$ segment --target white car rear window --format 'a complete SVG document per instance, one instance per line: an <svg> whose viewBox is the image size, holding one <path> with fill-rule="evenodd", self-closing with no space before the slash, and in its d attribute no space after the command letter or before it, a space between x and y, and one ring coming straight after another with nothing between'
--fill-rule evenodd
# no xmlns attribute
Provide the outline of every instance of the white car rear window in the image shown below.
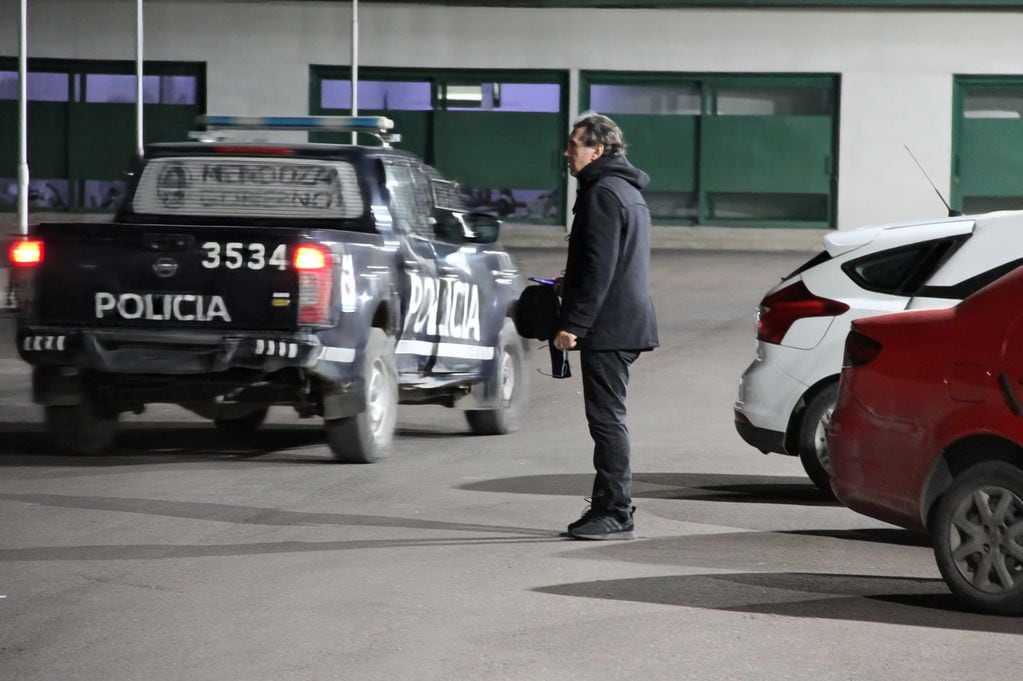
<svg viewBox="0 0 1023 681"><path fill-rule="evenodd" d="M364 212L364 201L354 166L345 161L281 158L200 156L155 158L144 167L132 203L132 210L138 214L201 216L344 219L360 217Z"/></svg>

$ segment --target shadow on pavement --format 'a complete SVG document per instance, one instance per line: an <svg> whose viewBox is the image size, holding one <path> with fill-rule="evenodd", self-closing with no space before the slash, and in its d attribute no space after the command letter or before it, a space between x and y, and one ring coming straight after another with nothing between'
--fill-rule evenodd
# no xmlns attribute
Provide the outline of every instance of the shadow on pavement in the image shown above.
<svg viewBox="0 0 1023 681"><path fill-rule="evenodd" d="M574 548L564 556L576 560L605 561L615 563L634 563L671 569L698 569L771 572L810 571L825 573L848 569L851 565L879 574L911 573L919 577L938 577L932 551L927 546L912 544L907 530L894 530L865 538L840 532L801 533L786 531L742 531L644 537L642 525L637 524L642 542L600 542Z"/></svg>
<svg viewBox="0 0 1023 681"><path fill-rule="evenodd" d="M352 527L402 529L450 533L470 533L424 537L331 541L295 541L197 545L151 544L0 548L0 562L137 559L221 556L378 548L405 546L522 542L562 542L558 535L550 529L434 520L430 518L290 511L269 507L140 498L21 493L0 493L0 501L88 511L103 511L169 518L223 522L243 526L280 527Z"/></svg>
<svg viewBox="0 0 1023 681"><path fill-rule="evenodd" d="M246 459L261 457L261 462L314 463L334 463L321 423L307 424L269 424L252 433L233 433L219 430L210 423L166 422L127 423L120 425L114 450L108 454L88 457L58 454L54 452L40 423L0 423L0 467L32 465L89 466L145 464L224 459ZM396 437L412 439L448 438L455 434L464 435L461 431L406 427L397 429ZM300 456L290 450L319 447L323 450L307 456ZM280 453L282 457L268 457Z"/></svg>
<svg viewBox="0 0 1023 681"><path fill-rule="evenodd" d="M146 424L126 424L119 429L114 452L97 456L75 456L55 453L40 424L0 424L0 466L101 466L146 464L225 459L246 459L278 453L288 454L285 460L289 463L329 463L334 461L328 451L316 456L295 456L290 450L327 445L323 431L318 425L279 426L269 425L251 433L228 433L206 424L187 424L150 423Z"/></svg>
<svg viewBox="0 0 1023 681"><path fill-rule="evenodd" d="M904 546L909 546L931 548L931 542L926 534L897 528L870 528L868 529L829 530L798 530L786 531L785 534L813 537L821 537Z"/></svg>
<svg viewBox="0 0 1023 681"><path fill-rule="evenodd" d="M493 536L486 533L502 532L493 528L479 528L479 536L323 541L291 541L227 544L180 545L168 544L94 545L0 549L0 564L12 562L106 561L117 560L149 560L289 554L356 550L446 546L457 547L505 544L544 543L562 541L552 533L524 532L520 535Z"/></svg>
<svg viewBox="0 0 1023 681"><path fill-rule="evenodd" d="M796 572L767 573L700 574L586 582L540 587L536 591L555 595L615 600L780 616L870 622L996 633L1023 635L1023 620L963 612L940 579Z"/></svg>
<svg viewBox="0 0 1023 681"><path fill-rule="evenodd" d="M805 478L756 475L691 473L653 473L635 472L633 478L633 498L764 503L816 506L839 506L838 502L821 492ZM556 474L539 476L526 476L480 481L461 486L460 489L479 491L567 496L584 496L589 493L592 482L592 474Z"/></svg>

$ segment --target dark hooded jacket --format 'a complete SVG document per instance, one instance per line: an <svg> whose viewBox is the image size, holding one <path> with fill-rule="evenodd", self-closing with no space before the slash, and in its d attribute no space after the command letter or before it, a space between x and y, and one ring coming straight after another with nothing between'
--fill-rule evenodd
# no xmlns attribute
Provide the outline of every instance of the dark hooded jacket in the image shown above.
<svg viewBox="0 0 1023 681"><path fill-rule="evenodd" d="M640 191L651 180L646 173L630 164L624 156L603 156L591 162L577 174L578 188L564 280L560 327L579 337L579 348L587 350L649 350L659 345L653 302L649 292L650 217L648 208Z"/></svg>

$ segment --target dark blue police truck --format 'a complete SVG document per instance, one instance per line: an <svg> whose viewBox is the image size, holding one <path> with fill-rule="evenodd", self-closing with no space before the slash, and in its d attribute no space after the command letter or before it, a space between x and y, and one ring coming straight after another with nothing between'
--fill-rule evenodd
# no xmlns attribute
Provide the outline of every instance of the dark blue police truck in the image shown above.
<svg viewBox="0 0 1023 681"><path fill-rule="evenodd" d="M45 408L46 427L56 446L71 453L100 453L113 447L119 414L142 411L149 403L176 403L230 431L258 429L273 404L293 407L301 417L322 417L331 452L342 462L373 462L387 455L392 445L398 403L434 403L464 410L473 433L500 434L517 429L528 396L525 345L510 319L523 282L509 254L496 243L500 223L493 217L468 212L456 185L409 153L391 148L390 119L375 117L260 118L207 116L200 120L207 131L195 142L151 145L135 172L125 201L111 223L45 223L32 226L27 237L15 242L10 255L22 298L17 326L18 353L33 366L33 398ZM228 128L370 132L382 146L243 142L224 138Z"/></svg>

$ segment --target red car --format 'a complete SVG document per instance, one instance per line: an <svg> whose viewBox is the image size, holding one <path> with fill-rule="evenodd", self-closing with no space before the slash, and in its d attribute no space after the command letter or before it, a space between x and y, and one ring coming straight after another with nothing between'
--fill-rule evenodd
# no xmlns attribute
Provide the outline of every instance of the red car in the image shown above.
<svg viewBox="0 0 1023 681"><path fill-rule="evenodd" d="M900 312L854 321L847 339L839 396L828 432L834 493L850 509L888 522L929 532L940 572L948 586L965 605L981 611L1023 615L1023 267L1018 267L987 285L999 272L972 283L979 289L954 308Z"/></svg>

